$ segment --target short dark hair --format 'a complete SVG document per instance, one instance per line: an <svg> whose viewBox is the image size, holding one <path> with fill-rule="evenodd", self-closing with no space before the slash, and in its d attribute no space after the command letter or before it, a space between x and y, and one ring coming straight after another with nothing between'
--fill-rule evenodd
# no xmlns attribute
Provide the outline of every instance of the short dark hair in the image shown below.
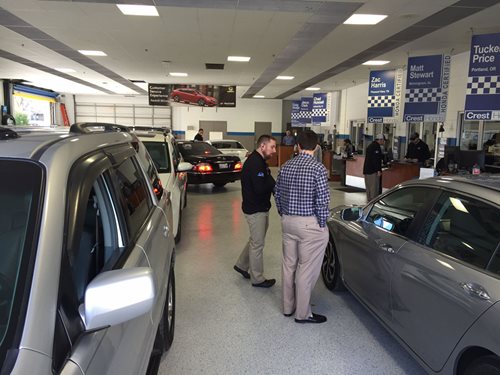
<svg viewBox="0 0 500 375"><path fill-rule="evenodd" d="M203 128L199 128L199 131L204 131L204 129Z"/></svg>
<svg viewBox="0 0 500 375"><path fill-rule="evenodd" d="M419 133L417 132L415 132L411 134L410 139L410 140L414 140L418 138L419 138Z"/></svg>
<svg viewBox="0 0 500 375"><path fill-rule="evenodd" d="M262 134L258 139L256 146L257 148L260 147L261 144L263 144L267 143L272 140L276 141L275 137L271 136L272 135Z"/></svg>
<svg viewBox="0 0 500 375"><path fill-rule="evenodd" d="M343 142L350 144L352 144L351 140L348 138L347 138L343 140L345 141Z"/></svg>
<svg viewBox="0 0 500 375"><path fill-rule="evenodd" d="M314 131L310 130L306 130L301 132L298 136L297 142L299 145L301 149L311 151L315 149L317 144L318 144L318 136Z"/></svg>

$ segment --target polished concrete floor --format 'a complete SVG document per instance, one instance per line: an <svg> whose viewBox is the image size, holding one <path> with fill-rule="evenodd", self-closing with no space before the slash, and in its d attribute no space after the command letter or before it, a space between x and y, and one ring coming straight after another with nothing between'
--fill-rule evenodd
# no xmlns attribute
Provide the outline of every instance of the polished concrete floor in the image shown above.
<svg viewBox="0 0 500 375"><path fill-rule="evenodd" d="M400 345L348 292L333 293L326 289L320 277L312 295L313 310L328 317L325 324L297 324L292 317L283 317L281 306L281 229L278 215L273 204L264 253L265 277L278 279L276 285L269 289L255 288L232 268L248 237L248 228L241 210L241 192L239 183L231 183L220 189L212 188L212 185L190 186L188 192L188 205L183 214L182 241L178 244L175 269L176 277L176 319L175 338L171 350L164 356L159 374L288 374L425 374L423 370ZM365 203L365 193L346 193L332 189L339 183L331 183L331 205Z"/></svg>

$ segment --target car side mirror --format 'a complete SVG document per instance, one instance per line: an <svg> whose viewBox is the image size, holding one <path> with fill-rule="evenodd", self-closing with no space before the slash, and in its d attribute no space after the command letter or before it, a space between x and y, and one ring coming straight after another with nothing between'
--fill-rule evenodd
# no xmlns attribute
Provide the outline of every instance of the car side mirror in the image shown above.
<svg viewBox="0 0 500 375"><path fill-rule="evenodd" d="M359 219L362 215L363 212L361 207L350 207L352 208L347 208L341 211L341 218L346 221L355 221Z"/></svg>
<svg viewBox="0 0 500 375"><path fill-rule="evenodd" d="M153 270L148 267L136 267L132 268L113 270L104 272L98 275L90 282L85 291L85 302L79 308L79 312L87 331L117 325L133 319L151 311L154 304L156 292Z"/></svg>
<svg viewBox="0 0 500 375"><path fill-rule="evenodd" d="M191 163L185 162L180 162L177 167L177 171L181 172L185 172L190 170L194 167Z"/></svg>

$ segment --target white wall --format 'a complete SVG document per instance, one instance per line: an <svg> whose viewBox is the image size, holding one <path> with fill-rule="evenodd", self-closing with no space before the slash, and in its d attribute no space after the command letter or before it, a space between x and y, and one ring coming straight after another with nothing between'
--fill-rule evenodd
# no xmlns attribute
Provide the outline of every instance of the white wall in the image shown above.
<svg viewBox="0 0 500 375"><path fill-rule="evenodd" d="M367 81L364 83L342 90L341 94L339 124L337 124L337 134L349 134L350 132L349 125L351 120L366 119L367 115L368 85L368 76Z"/></svg>

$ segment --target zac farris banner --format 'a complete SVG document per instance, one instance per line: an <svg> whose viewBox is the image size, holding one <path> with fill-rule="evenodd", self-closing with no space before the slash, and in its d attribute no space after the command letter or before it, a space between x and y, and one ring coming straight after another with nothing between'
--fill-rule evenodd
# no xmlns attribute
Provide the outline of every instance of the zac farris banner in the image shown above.
<svg viewBox="0 0 500 375"><path fill-rule="evenodd" d="M236 86L232 85L224 86L200 85L183 85L161 84L148 84L149 105L167 106L173 103L178 104L184 104L205 107L236 107Z"/></svg>
<svg viewBox="0 0 500 375"><path fill-rule="evenodd" d="M396 70L372 71L370 73L368 101L368 123L389 123L394 122L399 115L400 111L400 101L402 86L402 69Z"/></svg>

